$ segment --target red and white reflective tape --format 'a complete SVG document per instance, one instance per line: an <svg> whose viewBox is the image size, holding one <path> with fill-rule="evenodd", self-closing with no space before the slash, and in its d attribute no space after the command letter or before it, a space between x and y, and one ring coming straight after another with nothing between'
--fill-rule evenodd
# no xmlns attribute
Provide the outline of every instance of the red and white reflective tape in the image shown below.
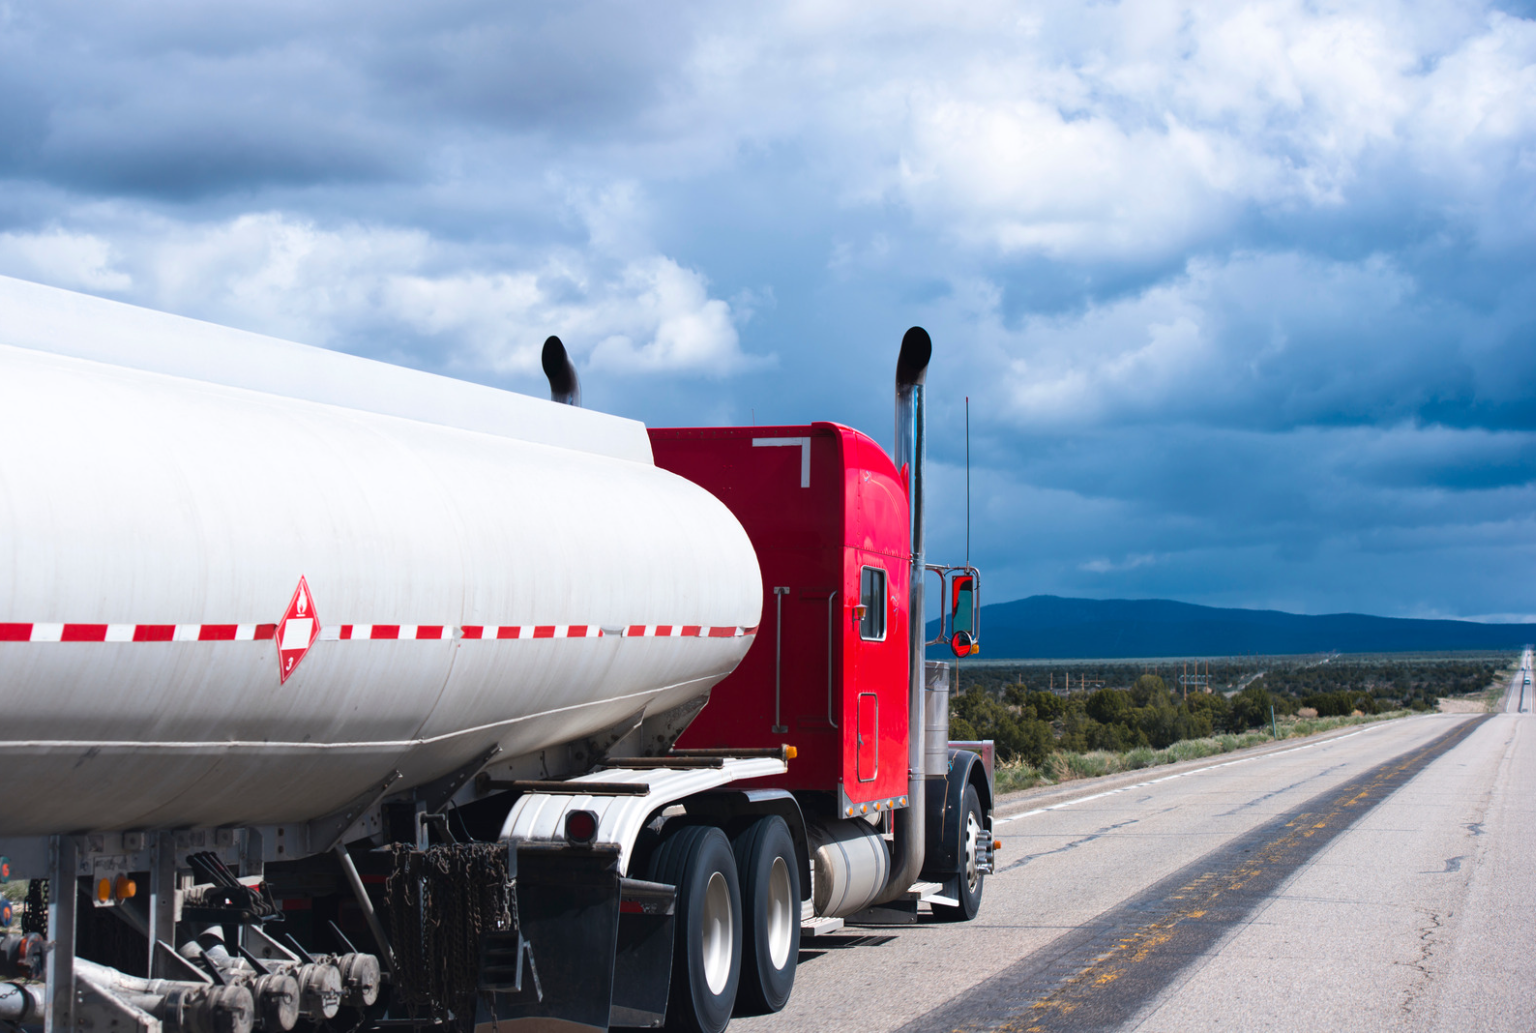
<svg viewBox="0 0 1536 1033"><path fill-rule="evenodd" d="M274 638L277 624L108 624L86 623L40 623L0 623L0 641L43 642L119 642L262 641Z"/></svg>
<svg viewBox="0 0 1536 1033"><path fill-rule="evenodd" d="M604 637L604 630L598 625L475 625L462 627L462 637L469 640L488 639L573 638Z"/></svg>
<svg viewBox="0 0 1536 1033"><path fill-rule="evenodd" d="M756 633L757 627L745 628L737 626L650 625L631 625L626 628L625 637L739 637Z"/></svg>
<svg viewBox="0 0 1536 1033"><path fill-rule="evenodd" d="M322 626L319 641L354 640L440 640L454 637L450 626L394 625L350 625Z"/></svg>
<svg viewBox="0 0 1536 1033"><path fill-rule="evenodd" d="M457 637L453 625L372 625L350 624L321 627L318 641L359 640L441 640L459 637L469 640L504 640L511 639L629 637L696 637L717 638L756 635L758 627L731 626L667 625L630 625L608 632L598 625L472 625L459 627ZM87 623L0 623L0 642L151 642L266 641L275 638L277 624L109 624Z"/></svg>

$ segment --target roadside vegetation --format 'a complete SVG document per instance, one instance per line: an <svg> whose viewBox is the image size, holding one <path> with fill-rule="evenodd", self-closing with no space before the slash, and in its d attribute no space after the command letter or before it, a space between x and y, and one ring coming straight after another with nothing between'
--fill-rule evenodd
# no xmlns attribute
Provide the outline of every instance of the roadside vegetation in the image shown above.
<svg viewBox="0 0 1536 1033"><path fill-rule="evenodd" d="M951 697L951 734L954 739L994 739L997 751L998 792L1202 758L1284 738L1307 736L1338 727L1433 710L1444 696L1483 700L1498 696L1511 661L1509 654L1442 655L1417 656L1246 658L1210 664L1210 692L1199 682L1174 688L1148 665L1113 663L1060 665L1043 672L1040 665L964 667L961 691ZM1158 666L1171 671L1205 670L1204 664L1164 661Z"/></svg>

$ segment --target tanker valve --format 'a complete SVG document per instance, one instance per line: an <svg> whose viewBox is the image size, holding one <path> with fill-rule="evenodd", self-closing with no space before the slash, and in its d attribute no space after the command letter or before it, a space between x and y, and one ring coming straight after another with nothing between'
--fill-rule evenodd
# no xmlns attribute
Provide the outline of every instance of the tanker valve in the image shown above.
<svg viewBox="0 0 1536 1033"><path fill-rule="evenodd" d="M256 1002L261 1027L269 1033L285 1032L294 1029L300 1014L300 990L298 981L288 973L273 973L259 976L251 985Z"/></svg>
<svg viewBox="0 0 1536 1033"><path fill-rule="evenodd" d="M202 986L185 990L179 988L166 995L164 1009L155 1009L163 1020L170 1019L167 1025L186 1033L252 1033L255 1008L251 992L245 986L227 985L223 986Z"/></svg>
<svg viewBox="0 0 1536 1033"><path fill-rule="evenodd" d="M342 987L342 1002L349 1006L359 1008L370 1006L377 1001L381 980L381 964L375 955L363 953L348 953L335 959L341 973Z"/></svg>
<svg viewBox="0 0 1536 1033"><path fill-rule="evenodd" d="M299 966L295 971L300 991L299 1001L302 1014L313 1021L334 1018L340 1007L342 996L342 978L340 970L333 964L316 962Z"/></svg>

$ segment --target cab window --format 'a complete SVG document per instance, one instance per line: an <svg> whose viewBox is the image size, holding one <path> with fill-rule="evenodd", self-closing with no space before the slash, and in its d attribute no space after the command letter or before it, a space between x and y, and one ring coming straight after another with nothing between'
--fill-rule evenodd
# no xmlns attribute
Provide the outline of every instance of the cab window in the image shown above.
<svg viewBox="0 0 1536 1033"><path fill-rule="evenodd" d="M885 637L887 604L887 574L882 568L866 566L862 568L860 602L864 609L859 625L861 638L868 640L881 640Z"/></svg>

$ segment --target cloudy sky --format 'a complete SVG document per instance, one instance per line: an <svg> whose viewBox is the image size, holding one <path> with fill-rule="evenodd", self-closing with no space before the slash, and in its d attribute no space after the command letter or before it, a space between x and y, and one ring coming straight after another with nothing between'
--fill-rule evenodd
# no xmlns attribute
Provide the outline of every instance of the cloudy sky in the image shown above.
<svg viewBox="0 0 1536 1033"><path fill-rule="evenodd" d="M544 336L558 332L579 361L586 404L661 425L839 420L889 441L893 360L904 329L921 323L934 335L932 453L942 491L932 552L956 560L964 553L964 398L971 400L972 551L992 601L1038 593L1415 616L1523 617L1536 613L1536 22L1529 2L1360 2L813 3L805 4L186 2L0 3L0 272L534 393L545 393L536 358Z"/></svg>

